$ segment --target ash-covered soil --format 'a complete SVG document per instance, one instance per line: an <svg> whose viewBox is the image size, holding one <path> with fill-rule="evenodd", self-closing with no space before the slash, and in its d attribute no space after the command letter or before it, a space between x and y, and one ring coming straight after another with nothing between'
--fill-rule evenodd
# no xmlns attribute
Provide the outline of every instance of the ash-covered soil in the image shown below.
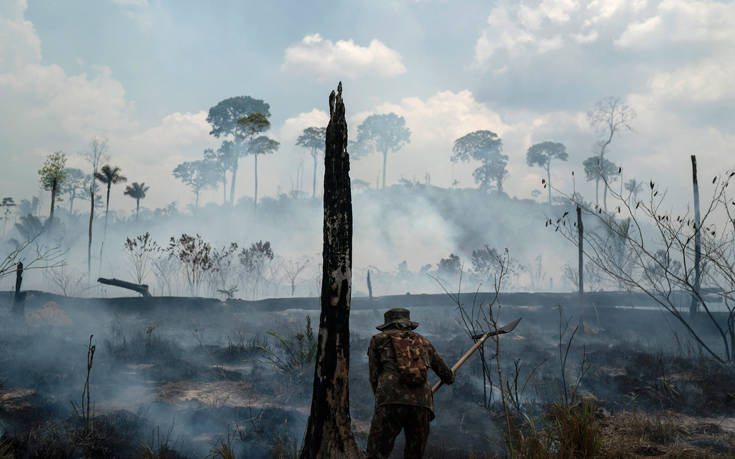
<svg viewBox="0 0 735 459"><path fill-rule="evenodd" d="M312 384L314 336L307 331L307 315L315 335L319 312L309 307L273 312L238 302L227 303L214 300L181 299L181 308L174 301L141 303L132 308L111 307L109 303L29 294L25 317L12 317L9 303L0 305L0 426L0 456L12 453L17 457L206 457L229 445L239 457L289 457L299 446L308 415ZM519 328L500 340L500 364L508 385L506 403L515 419L531 419L540 430L546 423L549 406L565 398L570 404L593 403L603 450L611 456L733 457L735 450L735 370L705 357L679 324L662 310L587 308L580 322L579 311L571 308L531 307L507 306L500 311L500 324L522 317ZM490 378L483 378L482 362L478 353L458 372L456 384L442 388L435 397L436 409L427 457L503 456L505 425L493 342L487 342L484 351ZM353 430L363 448L374 407L367 374L367 345L376 325L382 323L383 305L378 309L353 309L351 317L351 373L350 396ZM456 306L448 298L444 306L412 307L412 318L420 323L418 330L431 340L450 366L473 344L461 324ZM90 377L91 425L81 416L90 334L96 347ZM704 320L694 325L717 350L717 337ZM562 359L575 326L579 325L564 365L560 362L560 331ZM395 452L399 458L403 440L399 436Z"/></svg>

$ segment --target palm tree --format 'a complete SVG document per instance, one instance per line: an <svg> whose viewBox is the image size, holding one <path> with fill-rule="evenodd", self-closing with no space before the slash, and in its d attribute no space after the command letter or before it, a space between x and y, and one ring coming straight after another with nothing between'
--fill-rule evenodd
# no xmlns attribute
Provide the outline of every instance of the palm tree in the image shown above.
<svg viewBox="0 0 735 459"><path fill-rule="evenodd" d="M136 223L138 219L139 209L140 200L146 198L146 193L150 187L146 186L145 183L141 183L133 182L132 185L127 186L123 195L127 195L136 200Z"/></svg>
<svg viewBox="0 0 735 459"><path fill-rule="evenodd" d="M124 182L128 179L120 174L121 170L119 167L112 167L109 165L104 165L100 171L95 173L95 178L101 182L107 185L106 203L105 224L105 236L106 234L109 210L109 205L111 185Z"/></svg>

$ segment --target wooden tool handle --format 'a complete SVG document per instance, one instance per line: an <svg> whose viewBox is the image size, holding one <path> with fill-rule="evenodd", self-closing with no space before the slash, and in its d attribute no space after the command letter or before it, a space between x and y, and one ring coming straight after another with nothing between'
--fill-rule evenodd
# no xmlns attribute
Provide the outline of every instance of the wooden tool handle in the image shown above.
<svg viewBox="0 0 735 459"><path fill-rule="evenodd" d="M486 334L479 340L456 362L452 368L451 367L452 372L456 372L475 351L483 344L490 335ZM432 387L432 394L436 392L444 383L440 380Z"/></svg>

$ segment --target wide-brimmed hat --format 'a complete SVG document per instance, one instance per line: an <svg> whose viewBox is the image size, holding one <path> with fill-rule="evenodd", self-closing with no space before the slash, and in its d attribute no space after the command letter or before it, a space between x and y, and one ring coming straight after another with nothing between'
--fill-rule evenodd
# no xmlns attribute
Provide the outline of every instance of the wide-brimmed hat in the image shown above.
<svg viewBox="0 0 735 459"><path fill-rule="evenodd" d="M391 326L395 326L399 328L407 328L412 330L418 327L418 323L410 320L410 311L404 308L394 308L384 312L384 324L377 326L376 328L381 331Z"/></svg>

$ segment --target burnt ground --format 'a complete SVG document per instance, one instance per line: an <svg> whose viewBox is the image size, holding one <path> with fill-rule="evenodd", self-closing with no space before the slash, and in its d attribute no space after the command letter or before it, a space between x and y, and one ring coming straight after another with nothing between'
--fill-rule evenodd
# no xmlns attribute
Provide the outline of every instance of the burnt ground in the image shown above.
<svg viewBox="0 0 735 459"><path fill-rule="evenodd" d="M8 296L0 297L0 458L12 453L17 457L203 457L221 452L223 444L231 447L238 457L288 457L299 446L308 414L313 368L311 338L306 329L306 316L319 323L313 300L288 301L289 310L278 306L278 300L269 300L268 305L189 298L115 301L66 298L32 292L28 294L25 318L12 317ZM564 372L569 404L591 403L603 456L735 457L735 371L706 357L669 314L653 309L622 309L588 307L571 345ZM508 407L520 426L530 420L539 431L550 424L549 407L563 399L562 367L559 355L560 323L563 349L580 319L572 310L547 307L504 306L500 323L523 317L515 332L499 341L503 376L510 379ZM505 454L505 429L493 343L487 342L485 352L490 368L490 383L483 384L481 358L476 354L458 373L456 384L442 388L435 398L436 412L427 457L493 457ZM373 408L373 399L367 376L367 345L388 304L376 300L374 310L363 302L351 314L351 406L354 433L364 447ZM459 324L456 307L449 299L421 308L412 297L412 317L421 324L418 330L429 338L450 365L473 343ZM90 379L91 429L86 427L78 412L87 371L87 344L92 333L96 347ZM695 325L712 347L722 349L712 326L702 317ZM393 298L390 306L402 306L400 298Z"/></svg>

